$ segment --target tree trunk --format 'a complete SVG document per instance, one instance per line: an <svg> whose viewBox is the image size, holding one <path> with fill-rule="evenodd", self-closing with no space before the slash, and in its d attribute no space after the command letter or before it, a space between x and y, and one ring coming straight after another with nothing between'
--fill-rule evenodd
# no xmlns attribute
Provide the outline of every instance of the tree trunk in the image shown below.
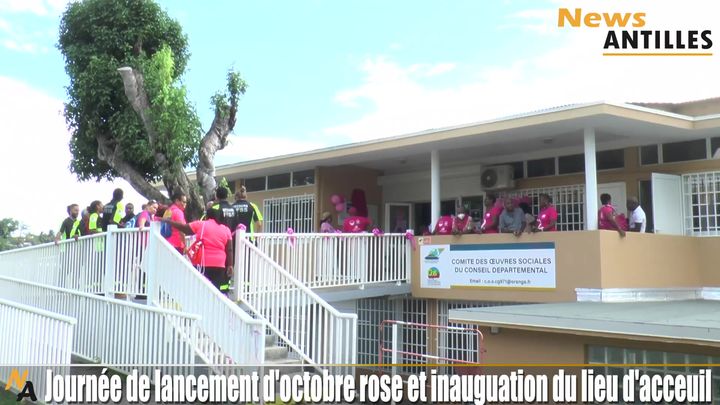
<svg viewBox="0 0 720 405"><path fill-rule="evenodd" d="M229 107L229 111L224 113L218 108L215 113L215 117L211 126L201 141L199 152L199 162L196 171L197 182L207 202L212 199L216 188L214 158L217 151L224 149L227 145L227 139L236 122L237 101L233 99Z"/></svg>

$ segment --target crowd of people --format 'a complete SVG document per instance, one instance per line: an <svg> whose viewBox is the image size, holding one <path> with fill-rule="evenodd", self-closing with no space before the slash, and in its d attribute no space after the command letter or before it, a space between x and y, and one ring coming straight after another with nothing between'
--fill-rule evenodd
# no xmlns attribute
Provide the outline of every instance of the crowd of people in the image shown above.
<svg viewBox="0 0 720 405"><path fill-rule="evenodd" d="M156 221L166 223L168 229L163 234L169 243L182 255L188 254L186 236L195 236L195 240L202 248L202 261L197 267L222 293L227 293L233 272L233 237L237 231L249 233L252 239L252 233L261 230L263 218L259 208L247 199L247 192L243 185L235 195L234 203L228 202L229 192L227 188L221 187L216 190L214 199L207 204L203 218L187 223L185 214L188 198L182 191L173 192L170 206L163 206L153 199L143 204L140 213L135 214L133 203L125 203L123 190L118 188L113 193L112 199L105 205L97 199L81 212L78 204L72 204L67 207L67 217L62 223L55 240L56 245L62 240L72 239L107 231L109 226L114 225L120 228L146 228Z"/></svg>

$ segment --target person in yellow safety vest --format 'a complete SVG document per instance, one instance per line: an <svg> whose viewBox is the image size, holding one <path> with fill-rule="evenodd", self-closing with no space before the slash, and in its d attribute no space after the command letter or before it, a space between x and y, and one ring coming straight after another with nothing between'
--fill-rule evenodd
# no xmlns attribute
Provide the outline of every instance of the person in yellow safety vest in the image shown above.
<svg viewBox="0 0 720 405"><path fill-rule="evenodd" d="M113 224L122 227L121 223L125 214L125 208L122 200L124 196L123 189L118 188L113 191L113 197L111 201L103 207L103 212L102 230L107 231L108 226Z"/></svg>
<svg viewBox="0 0 720 405"><path fill-rule="evenodd" d="M79 227L80 223L79 214L79 208L78 204L72 204L67 207L68 216L62 223L60 229L55 238L55 244L58 244L60 240L64 240L74 238L76 241L80 235L80 231Z"/></svg>
<svg viewBox="0 0 720 405"><path fill-rule="evenodd" d="M250 240L254 241L253 232L262 232L262 225L263 217L259 208L253 203L247 200L247 193L244 184L235 195L235 202L232 206L236 212L236 226L243 224L250 234ZM237 230L233 229L231 230L234 232Z"/></svg>
<svg viewBox="0 0 720 405"><path fill-rule="evenodd" d="M95 200L90 204L89 209L88 230L90 235L91 234L99 233L103 232L102 227L102 219L101 214L103 210L103 205L100 200Z"/></svg>

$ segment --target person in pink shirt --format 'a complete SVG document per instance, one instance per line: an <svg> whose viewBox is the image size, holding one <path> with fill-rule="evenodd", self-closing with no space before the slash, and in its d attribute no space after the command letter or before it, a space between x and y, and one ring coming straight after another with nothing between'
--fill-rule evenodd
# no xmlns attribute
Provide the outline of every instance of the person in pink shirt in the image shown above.
<svg viewBox="0 0 720 405"><path fill-rule="evenodd" d="M151 223L156 220L155 216L157 212L158 208L158 203L154 200L149 200L145 206L143 210L138 216L136 226L139 228L149 227Z"/></svg>
<svg viewBox="0 0 720 405"><path fill-rule="evenodd" d="M452 233L455 235L459 235L468 233L472 232L473 224L471 217L467 215L463 206L458 206L456 209L456 215L453 219L453 226Z"/></svg>
<svg viewBox="0 0 720 405"><path fill-rule="evenodd" d="M453 230L453 217L449 215L444 215L440 217L435 225L433 232L434 235L451 235Z"/></svg>
<svg viewBox="0 0 720 405"><path fill-rule="evenodd" d="M625 231L617 219L617 213L611 202L611 196L604 192L600 197L602 206L598 213L598 228L602 230L616 230L623 238L625 235Z"/></svg>
<svg viewBox="0 0 720 405"><path fill-rule="evenodd" d="M484 200L485 209L485 213L483 216L483 220L479 228L480 233L499 233L498 227L499 221L499 217L503 210L503 207L496 204L496 197L493 195L487 195Z"/></svg>
<svg viewBox="0 0 720 405"><path fill-rule="evenodd" d="M197 240L202 241L202 263L200 269L208 280L219 290L224 293L233 274L233 252L232 235L229 228L222 223L222 212L216 205L206 210L206 219L192 222L188 224L174 221L168 218L163 218L163 221L168 223L174 228L188 235L195 235Z"/></svg>
<svg viewBox="0 0 720 405"><path fill-rule="evenodd" d="M335 233L336 231L334 227L332 225L332 215L328 212L324 212L321 217L320 228L320 232L323 233Z"/></svg>
<svg viewBox="0 0 720 405"><path fill-rule="evenodd" d="M557 231L556 225L557 223L558 215L557 211L553 205L551 197L547 194L539 194L539 202L540 210L537 219L537 225L536 230L542 232Z"/></svg>
<svg viewBox="0 0 720 405"><path fill-rule="evenodd" d="M172 197L173 203L165 212L162 219L168 219L176 223L185 224L186 220L184 214L184 210L187 204L187 196L180 189L174 192ZM173 227L171 235L167 240L181 255L185 254L185 236L177 227Z"/></svg>

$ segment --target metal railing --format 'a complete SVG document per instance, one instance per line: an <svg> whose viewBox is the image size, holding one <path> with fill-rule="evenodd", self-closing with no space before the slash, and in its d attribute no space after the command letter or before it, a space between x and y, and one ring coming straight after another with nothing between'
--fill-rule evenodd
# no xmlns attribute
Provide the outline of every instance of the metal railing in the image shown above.
<svg viewBox="0 0 720 405"><path fill-rule="evenodd" d="M73 336L77 321L73 318L4 299L0 299L0 325L4 325L7 329L0 334L0 379L10 377L14 369L22 380L22 375L27 371L26 381L31 381L38 400L43 401L45 396L46 380L46 372L49 368L56 374L66 375L71 360Z"/></svg>
<svg viewBox="0 0 720 405"><path fill-rule="evenodd" d="M145 282L146 278L141 265L147 242L147 230L133 229L118 229L114 226L110 226L108 232L81 237L76 241L72 239L62 241L57 244L51 243L7 251L0 253L0 275L83 292L112 294L119 293L131 295L144 295L146 291Z"/></svg>
<svg viewBox="0 0 720 405"><path fill-rule="evenodd" d="M409 282L411 269L411 245L405 234L339 233L306 233L300 234L267 233L254 235L258 248L298 280L311 288L350 286L362 287L369 284L388 283L402 283Z"/></svg>
<svg viewBox="0 0 720 405"><path fill-rule="evenodd" d="M482 333L477 327L464 327L408 322L396 320L384 320L379 325L379 343L378 362L381 368L384 364L384 354L389 352L391 359L392 375L398 374L398 366L401 355L406 362L415 364L417 360L431 361L436 364L461 365L455 372L459 374L477 374L482 372L481 366L484 352L483 342L484 338ZM402 342L400 327L418 330L441 330L466 333L473 336L477 343L476 356L474 361L462 360L438 355L429 352L423 353L406 349ZM391 331L390 348L386 344L385 331L388 327ZM426 363L417 362L418 366L422 366Z"/></svg>
<svg viewBox="0 0 720 405"><path fill-rule="evenodd" d="M238 300L247 306L255 315L268 322L268 327L301 359L314 366L334 364L355 364L357 356L357 315L341 313L325 301L246 238L238 237L236 244L236 264L237 270L234 280ZM332 371L351 373L355 372L352 367L337 367Z"/></svg>
<svg viewBox="0 0 720 405"><path fill-rule="evenodd" d="M133 303L101 296L0 276L0 293L5 299L75 318L77 323L72 342L72 352L91 361L114 365L122 371L130 372L135 368L142 373L152 376L152 364L163 365L158 367L165 373L190 373L194 372L195 356L195 348L198 343L197 324L199 317L195 315ZM38 332L38 335L46 334L49 330ZM33 345L33 350L37 350L39 346Z"/></svg>
<svg viewBox="0 0 720 405"><path fill-rule="evenodd" d="M161 307L201 315L198 325L200 330L199 354L206 363L217 366L238 364L247 365L257 365L264 362L264 344L265 324L263 320L255 319L222 294L210 282L167 242L159 233L159 225L153 224L150 233L146 260L144 264L148 272L148 301Z"/></svg>

